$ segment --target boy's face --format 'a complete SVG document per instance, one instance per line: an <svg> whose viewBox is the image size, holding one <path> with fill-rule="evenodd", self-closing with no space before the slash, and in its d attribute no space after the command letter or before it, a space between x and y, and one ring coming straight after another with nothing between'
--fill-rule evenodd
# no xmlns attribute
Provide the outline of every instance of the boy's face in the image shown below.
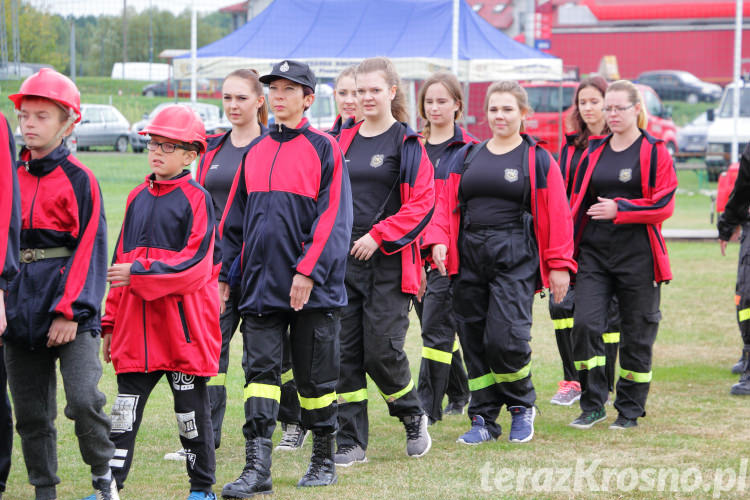
<svg viewBox="0 0 750 500"><path fill-rule="evenodd" d="M164 153L162 146L158 146L152 151L150 146L148 149L148 158L150 167L155 176L156 180L168 180L179 174L182 170L193 162L197 155L196 151L188 151L178 147L172 153ZM151 134L150 139L151 144L162 143L174 144L180 146L184 145L181 141Z"/></svg>
<svg viewBox="0 0 750 500"><path fill-rule="evenodd" d="M23 98L18 114L19 125L26 146L31 152L32 159L42 158L62 143L62 137L53 142L55 136L59 133L67 118L61 108L47 98ZM73 125L71 125L64 135L68 135L72 131Z"/></svg>

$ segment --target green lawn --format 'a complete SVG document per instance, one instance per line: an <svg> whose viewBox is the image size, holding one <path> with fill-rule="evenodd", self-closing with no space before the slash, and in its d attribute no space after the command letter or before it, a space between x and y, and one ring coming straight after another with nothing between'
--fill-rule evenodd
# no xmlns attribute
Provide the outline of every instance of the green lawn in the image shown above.
<svg viewBox="0 0 750 500"><path fill-rule="evenodd" d="M406 457L402 424L387 415L386 407L373 384L369 385L371 433L367 464L339 470L339 484L328 488L300 491L294 485L304 472L311 449L309 441L300 453L273 453L273 480L277 499L326 499L571 498L710 498L717 486L730 487L732 474L741 474L741 458L747 457L750 399L731 397L727 390L737 380L728 371L742 348L734 315L733 295L738 245L730 245L728 257L721 258L717 243L668 242L676 279L662 290L663 319L655 349L654 374L647 414L636 430L615 433L602 426L584 432L566 426L579 413L577 408L556 407L548 404L562 374L546 299L537 298L532 335L534 378L541 414L537 417L534 441L523 445L512 445L506 439L510 418L506 411L499 418L505 434L497 442L472 448L454 442L469 426L467 417L450 417L430 428L434 446L426 457L417 460ZM138 440L135 461L121 498L144 500L185 499L188 485L183 464L161 460L164 453L180 448L169 388L162 382L151 397ZM109 222L110 247L115 242L127 194L148 172L145 155L88 153L79 156L100 178ZM245 459L241 429L243 417L239 338L235 337L227 383L229 402L221 448L217 452L217 489L238 475ZM64 398L60 394L58 419L60 499L77 499L90 493L89 472L81 460L71 422L63 417ZM709 203L704 195L678 195L675 226L708 227ZM611 467L616 467L607 492L595 492L584 479L577 491L572 480L555 492L555 482L565 479L563 468L577 466L585 468L599 464L594 480L600 487ZM16 438L11 475L4 499L33 499L33 489L28 485L19 442ZM406 346L416 382L421 348L418 322L413 317ZM663 484L636 483L648 491L628 490L630 474L666 474ZM100 386L111 404L116 394L115 378L110 364L106 366ZM747 498L750 478L744 476L744 488L722 493L721 498ZM682 172L679 181L684 188L695 182L693 172ZM702 476L699 491L691 491L697 473ZM610 423L617 412L608 406Z"/></svg>

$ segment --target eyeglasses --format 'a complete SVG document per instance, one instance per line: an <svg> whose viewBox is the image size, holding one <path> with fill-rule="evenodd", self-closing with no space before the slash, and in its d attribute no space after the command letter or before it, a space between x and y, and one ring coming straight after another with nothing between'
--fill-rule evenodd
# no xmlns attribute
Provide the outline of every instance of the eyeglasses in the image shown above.
<svg viewBox="0 0 750 500"><path fill-rule="evenodd" d="M615 113L619 114L624 112L634 106L634 104L632 104L624 107L620 106L611 106L603 108L603 110L605 114Z"/></svg>
<svg viewBox="0 0 750 500"><path fill-rule="evenodd" d="M168 154L174 152L177 148L189 151L190 150L188 147L178 144L166 142L158 142L151 140L149 140L146 145L149 151L156 151L160 146L162 151L163 152Z"/></svg>

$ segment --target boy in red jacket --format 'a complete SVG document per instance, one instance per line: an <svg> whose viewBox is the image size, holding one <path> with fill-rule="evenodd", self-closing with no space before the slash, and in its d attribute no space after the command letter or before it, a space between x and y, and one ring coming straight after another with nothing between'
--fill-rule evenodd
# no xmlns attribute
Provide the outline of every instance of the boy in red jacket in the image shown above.
<svg viewBox="0 0 750 500"><path fill-rule="evenodd" d="M169 377L181 442L186 452L186 466L190 481L189 500L216 499L211 489L215 481L215 453L206 380L217 373L221 336L219 324L218 265L214 265L215 221L213 204L209 194L194 180L186 169L206 147L205 130L200 119L190 108L174 104L163 109L141 133L150 135L148 160L153 173L129 194L123 224L107 279L111 284L103 320L103 354L105 361L113 363L117 376L119 394L112 408L112 439L116 448L111 465L118 487L122 488L132 463L135 440L147 399L155 386L165 374Z"/></svg>

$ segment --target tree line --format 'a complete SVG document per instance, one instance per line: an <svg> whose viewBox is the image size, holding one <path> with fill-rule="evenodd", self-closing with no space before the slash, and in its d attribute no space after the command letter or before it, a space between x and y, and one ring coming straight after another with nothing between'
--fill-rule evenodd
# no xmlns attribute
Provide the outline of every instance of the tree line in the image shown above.
<svg viewBox="0 0 750 500"><path fill-rule="evenodd" d="M110 76L113 63L123 61L123 27L126 27L127 62L148 62L152 50L153 62L166 62L157 56L163 49L190 49L190 12L187 8L178 15L156 8L146 9L139 13L132 7L127 8L125 15L114 16L106 15L99 16L65 17L38 9L27 3L21 1L18 12L19 62L48 64L67 75L71 73L70 43L72 26L75 25L76 71L77 76ZM212 42L232 32L232 15L216 12L208 14L198 14L197 42L199 47ZM7 59L11 64L14 60L11 0L2 0L4 9L7 46Z"/></svg>

